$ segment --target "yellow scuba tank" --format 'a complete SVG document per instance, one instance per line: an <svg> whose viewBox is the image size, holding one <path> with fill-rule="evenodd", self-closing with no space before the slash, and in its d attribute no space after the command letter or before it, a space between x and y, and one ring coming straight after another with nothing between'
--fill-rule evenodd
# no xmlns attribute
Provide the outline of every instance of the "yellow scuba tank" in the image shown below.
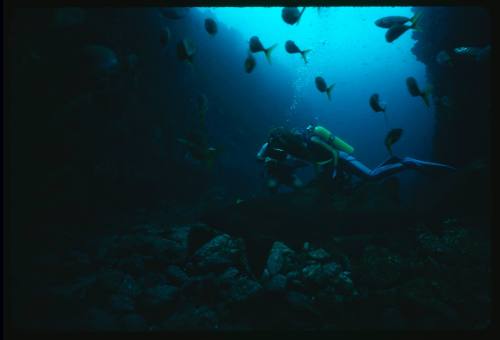
<svg viewBox="0 0 500 340"><path fill-rule="evenodd" d="M321 126L316 126L314 129L314 134L318 136L322 139L327 143L331 145L337 149L346 153L351 154L354 152L354 148L338 137L333 135L330 131L325 128Z"/></svg>

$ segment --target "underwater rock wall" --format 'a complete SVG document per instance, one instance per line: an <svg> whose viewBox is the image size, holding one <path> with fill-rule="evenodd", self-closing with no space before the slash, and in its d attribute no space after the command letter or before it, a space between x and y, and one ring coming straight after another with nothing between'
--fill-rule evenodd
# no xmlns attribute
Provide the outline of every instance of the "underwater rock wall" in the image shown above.
<svg viewBox="0 0 500 340"><path fill-rule="evenodd" d="M159 15L155 8L88 8L82 14L65 21L66 27L54 20L56 11L52 9L23 9L14 13L9 36L13 45L11 50L11 86L10 145L13 206L18 222L28 225L34 220L47 226L65 222L80 223L87 229L97 220L102 221L104 214L130 212L141 208L169 210L182 202L189 205L194 197L202 197L222 181L231 178L231 190L242 192L253 190L259 178L254 155L267 135L269 128L285 119L286 104L269 106L268 99L280 89L277 100L287 104L293 92L285 89L291 82L280 65L268 65L262 55L256 56L257 66L252 74L246 74L243 67L248 47L239 33L220 24L216 37L209 37L203 26L204 15L194 9L182 20L167 20ZM202 93L209 99L206 121L210 131L208 137L209 144L221 149L221 161L212 173L185 160L186 150L176 141L200 126L196 100ZM116 55L120 72L111 72L96 59L83 59L82 48L90 45L109 47ZM184 38L192 39L196 45L193 68L177 59L176 44ZM169 27L172 36L164 48L160 42L160 33L163 26ZM255 121L265 128L261 131L251 131Z"/></svg>
<svg viewBox="0 0 500 340"><path fill-rule="evenodd" d="M451 52L454 48L463 47L484 47L491 43L491 18L486 8L469 6L459 7L448 7L416 7L411 10L415 13L419 12L423 14L419 24L421 31L413 31L413 37L416 41L412 51L416 58L426 65L427 78L432 87L432 94L436 111L436 129L434 139L434 157L439 160L460 166L479 160L489 163L490 157L490 123L491 119L490 84L490 62L477 63L473 58L458 59L452 60L452 65L439 64L436 59L437 54L441 51Z"/></svg>

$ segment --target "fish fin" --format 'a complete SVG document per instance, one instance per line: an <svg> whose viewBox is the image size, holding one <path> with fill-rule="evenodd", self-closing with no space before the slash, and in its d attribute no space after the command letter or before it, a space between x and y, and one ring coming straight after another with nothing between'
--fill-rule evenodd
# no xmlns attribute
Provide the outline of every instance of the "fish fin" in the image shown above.
<svg viewBox="0 0 500 340"><path fill-rule="evenodd" d="M304 12L306 8L305 5L302 10L296 23L296 24L300 24L299 23Z"/></svg>
<svg viewBox="0 0 500 340"><path fill-rule="evenodd" d="M424 91L421 96L424 101L425 104L429 109L430 105L429 96L431 95L432 91L432 86L430 85L428 85Z"/></svg>
<svg viewBox="0 0 500 340"><path fill-rule="evenodd" d="M391 157L393 157L392 147L390 145L386 144L386 147Z"/></svg>
<svg viewBox="0 0 500 340"><path fill-rule="evenodd" d="M309 49L307 50L301 51L301 55L304 60L304 61L307 65L308 62L306 57L308 53L312 51L313 50Z"/></svg>
<svg viewBox="0 0 500 340"><path fill-rule="evenodd" d="M273 45L264 51L267 61L268 59L269 64L272 64L271 59L271 52L276 48L278 44L275 44Z"/></svg>
<svg viewBox="0 0 500 340"><path fill-rule="evenodd" d="M419 32L423 32L423 31L420 25L419 27L419 22L423 15L423 12L418 12L410 19L411 23L412 23L410 27L414 30Z"/></svg>
<svg viewBox="0 0 500 340"><path fill-rule="evenodd" d="M329 100L331 100L331 94L334 88L335 84L335 83L333 84L329 87L327 88L326 92Z"/></svg>

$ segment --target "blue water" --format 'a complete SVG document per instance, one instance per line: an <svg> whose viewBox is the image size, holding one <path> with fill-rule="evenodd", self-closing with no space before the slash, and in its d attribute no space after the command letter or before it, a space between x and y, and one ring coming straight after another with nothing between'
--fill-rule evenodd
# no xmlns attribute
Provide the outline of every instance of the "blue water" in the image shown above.
<svg viewBox="0 0 500 340"><path fill-rule="evenodd" d="M355 147L355 156L370 167L374 167L388 156L383 141L388 130L382 114L373 112L367 102L372 93L379 93L382 102L387 103L387 114L390 128L404 128L403 138L392 147L396 155L425 159L432 159L431 147L434 130L434 110L425 106L421 98L410 96L406 87L405 79L412 75L423 90L427 84L424 65L410 52L414 42L411 29L392 43L387 43L384 36L386 31L373 23L383 16L395 15L412 17L411 7L351 7L307 8L298 24L289 26L281 18L281 7L227 7L223 8L197 8L204 16L213 18L220 24L238 32L241 36L241 45L238 49L247 48L250 37L257 35L266 48L276 43L277 47L272 54L272 65L268 64L263 53L253 54L259 64L251 75L243 74L234 77L269 77L268 82L275 82L276 75L272 70L280 67L287 82L267 96L255 97L256 101L266 100L280 102L280 109L286 110L286 118L282 125L290 127L303 127L308 122L322 124ZM290 55L286 52L284 46L286 40L292 40L302 49L313 49L307 56L309 63L305 64L299 54ZM315 76L322 76L328 85L335 83L332 100L328 101L327 96L316 89L314 82ZM411 190L410 182L421 179L412 172L398 175L404 184L403 190ZM282 102L279 91L290 91L290 85L293 92L288 102ZM223 33L214 39L225 39Z"/></svg>

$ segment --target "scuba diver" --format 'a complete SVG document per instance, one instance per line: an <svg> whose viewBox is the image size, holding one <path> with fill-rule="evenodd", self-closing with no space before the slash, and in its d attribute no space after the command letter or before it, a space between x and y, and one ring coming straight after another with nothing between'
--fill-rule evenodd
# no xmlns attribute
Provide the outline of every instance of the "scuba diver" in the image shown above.
<svg viewBox="0 0 500 340"><path fill-rule="evenodd" d="M267 185L268 189L273 193L277 192L279 185L282 184L296 189L302 187L302 182L294 173L297 168L304 167L310 164L300 158L291 155L290 151L285 151L285 149L294 149L293 153L305 156L307 151L304 147L300 150L300 145L295 137L300 135L291 132L282 127L278 127L271 130L269 134L268 141L262 146L257 154L257 160L263 162L268 176Z"/></svg>
<svg viewBox="0 0 500 340"><path fill-rule="evenodd" d="M418 160L413 158L392 156L373 169L371 169L352 156L354 148L322 126L309 125L305 131L289 130L282 128L277 128L272 131L267 142L261 148L256 157L260 160L266 160L287 170L280 172L268 169L269 174L273 180L279 183L289 185L291 178L295 178L294 170L307 164L314 164L317 170L320 170L320 175L329 177L334 180L343 180L347 176L354 175L364 180L378 180L408 169L412 169L426 173L434 173L442 171L455 171L454 167L439 163Z"/></svg>

